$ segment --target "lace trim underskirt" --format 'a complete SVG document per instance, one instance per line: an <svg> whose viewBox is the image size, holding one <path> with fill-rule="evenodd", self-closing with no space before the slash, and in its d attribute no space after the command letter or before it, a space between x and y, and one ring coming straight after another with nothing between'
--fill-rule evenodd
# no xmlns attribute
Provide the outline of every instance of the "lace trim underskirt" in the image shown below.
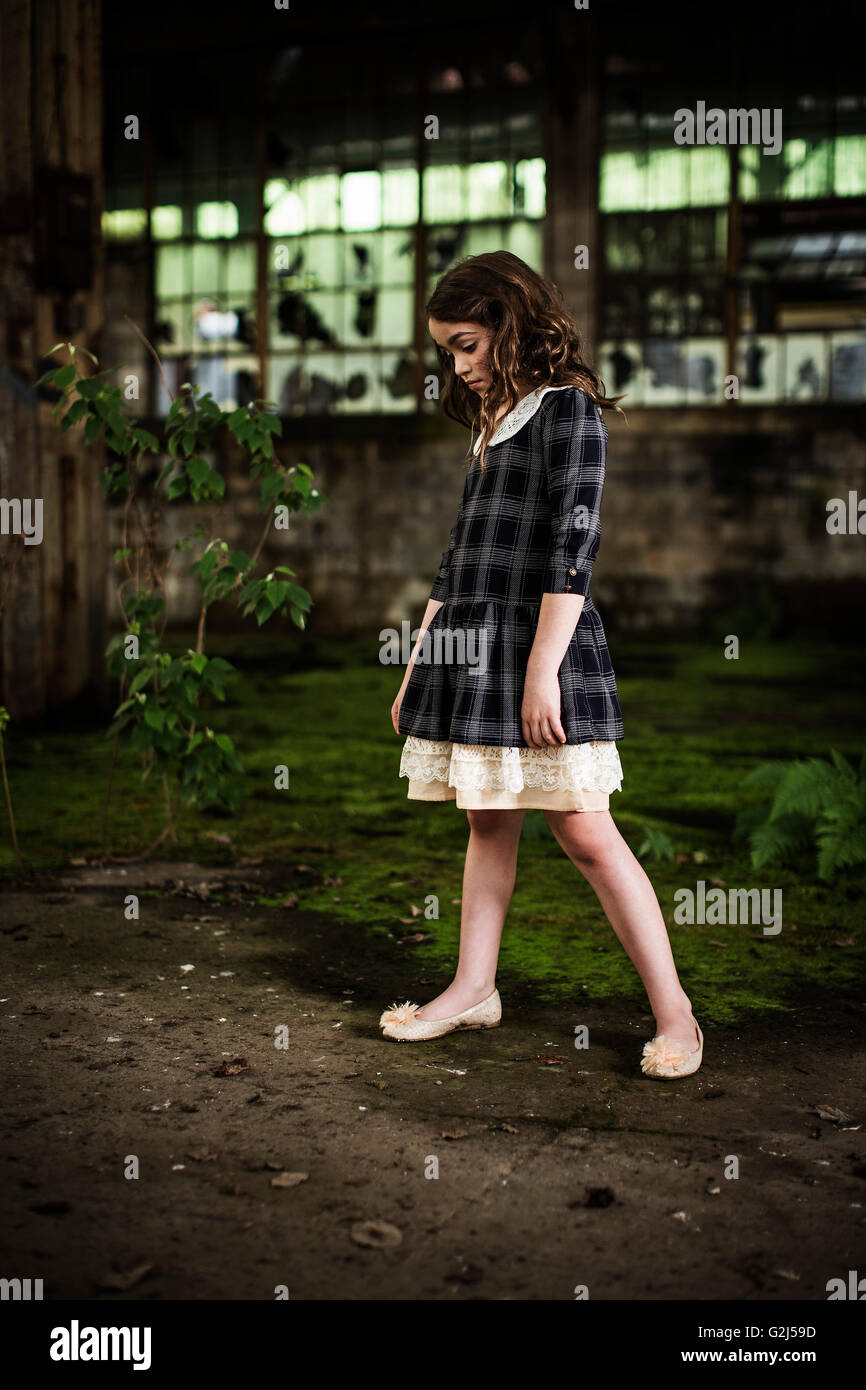
<svg viewBox="0 0 866 1390"><path fill-rule="evenodd" d="M561 791L605 794L621 788L623 774L616 741L598 741L576 744L554 745L540 749L458 744L450 741L435 741L408 735L403 746L399 775L408 777L412 784L437 784L460 791L483 791L519 793L532 788L544 793Z"/></svg>

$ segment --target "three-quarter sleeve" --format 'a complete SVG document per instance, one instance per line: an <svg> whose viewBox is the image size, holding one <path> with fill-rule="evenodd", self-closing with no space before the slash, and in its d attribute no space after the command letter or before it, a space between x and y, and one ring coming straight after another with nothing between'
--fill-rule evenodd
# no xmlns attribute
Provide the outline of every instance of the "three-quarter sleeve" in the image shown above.
<svg viewBox="0 0 866 1390"><path fill-rule="evenodd" d="M451 557L455 545L460 516L451 529L448 548L442 554L440 566L427 601L433 600L443 602L448 598Z"/></svg>
<svg viewBox="0 0 866 1390"><path fill-rule="evenodd" d="M553 399L542 413L542 437L547 490L551 511L551 537L545 564L544 592L588 595L594 558L598 549L601 529L600 512L605 472L606 441L604 425L597 406L583 390L576 388L552 393Z"/></svg>

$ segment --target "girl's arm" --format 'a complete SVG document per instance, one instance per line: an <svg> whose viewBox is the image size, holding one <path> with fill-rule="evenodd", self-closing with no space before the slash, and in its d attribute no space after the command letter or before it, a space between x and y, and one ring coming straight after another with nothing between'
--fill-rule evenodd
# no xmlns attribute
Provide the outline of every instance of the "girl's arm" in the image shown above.
<svg viewBox="0 0 866 1390"><path fill-rule="evenodd" d="M544 467L551 510L551 537L538 624L527 667L521 716L524 738L532 748L567 741L560 721L561 699L558 671L579 620L589 588L593 564L600 540L600 512L606 464L606 440L598 409L583 390L559 391L543 416Z"/></svg>
<svg viewBox="0 0 866 1390"><path fill-rule="evenodd" d="M415 661L418 650L423 641L426 630L435 614L443 606L443 602L430 598L421 621L418 638L409 660L400 690L401 695L408 683Z"/></svg>
<svg viewBox="0 0 866 1390"><path fill-rule="evenodd" d="M567 740L560 721L560 705L561 695L558 678L558 671L579 620L585 600L584 595L544 593L542 597L537 628L527 667L521 714L524 738L531 747L539 747L558 742L564 744Z"/></svg>
<svg viewBox="0 0 866 1390"><path fill-rule="evenodd" d="M392 724L396 733L400 732L398 726L400 708L405 691L412 672L418 650L424 638L426 630L434 616L443 605L442 601L430 598L420 625L419 635L407 666L405 674L399 690L391 709Z"/></svg>

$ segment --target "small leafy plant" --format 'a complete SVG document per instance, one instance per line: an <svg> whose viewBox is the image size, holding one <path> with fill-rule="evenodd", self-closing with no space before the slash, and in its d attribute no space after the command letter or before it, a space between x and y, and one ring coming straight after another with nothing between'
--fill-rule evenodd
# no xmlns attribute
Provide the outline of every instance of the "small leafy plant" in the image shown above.
<svg viewBox="0 0 866 1390"><path fill-rule="evenodd" d="M771 795L770 806L746 808L738 817L734 829L735 840L749 840L752 865L757 868L817 848L817 871L822 880L831 881L842 868L866 862L866 752L857 771L842 754L833 748L829 761L817 757L760 764L744 780L744 786L757 787Z"/></svg>
<svg viewBox="0 0 866 1390"><path fill-rule="evenodd" d="M675 854L675 847L669 836L664 831L644 825L643 830L643 839L637 851L637 859L645 859L651 863L660 863L674 860Z"/></svg>
<svg viewBox="0 0 866 1390"><path fill-rule="evenodd" d="M115 741L103 822L103 843L119 738L141 758L143 780L152 776L162 781L167 821L146 855L169 834L176 843L175 819L179 803L199 808L216 803L235 810L243 764L228 733L215 733L203 719L208 700L225 701L225 684L235 669L226 661L205 655L206 615L213 602L234 600L246 617L254 613L259 626L276 614L286 615L303 631L313 600L285 564L260 577L253 573L272 528L286 529L291 512L315 510L322 500L307 464L283 465L275 454L274 437L282 434L281 420L262 399L226 413L198 387L185 383L169 408L163 443L126 410L122 390L107 379L116 368L88 374L78 369L84 357L98 367L94 354L69 343L54 346L48 356L65 346L71 361L46 372L36 384L53 387L61 393L53 412L63 431L80 426L89 445L104 435L109 458L98 478L107 498L123 505L123 543L113 558L121 571L116 590L124 628L107 644L107 669L119 682L120 700L108 733ZM260 480L259 512L267 514L254 555L232 548L218 535L217 510L225 498L225 480L206 458L222 428L227 428L241 447L252 477ZM196 541L201 552L187 571L199 581L200 605L195 648L178 655L162 648L166 623L166 574L176 554L189 551ZM161 505L182 501L206 504L210 511L210 536L200 522L194 533L167 547L160 539ZM133 324L156 360L166 389L171 396L157 353ZM150 457L168 454L168 461L158 474Z"/></svg>

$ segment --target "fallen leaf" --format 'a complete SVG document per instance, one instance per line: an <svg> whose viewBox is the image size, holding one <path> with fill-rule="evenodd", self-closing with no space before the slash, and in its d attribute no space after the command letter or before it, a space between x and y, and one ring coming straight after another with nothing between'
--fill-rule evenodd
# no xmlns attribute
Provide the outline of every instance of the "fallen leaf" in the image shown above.
<svg viewBox="0 0 866 1390"><path fill-rule="evenodd" d="M446 1140L459 1140L468 1137L469 1131L457 1130L455 1131L444 1131L441 1133L441 1137Z"/></svg>
<svg viewBox="0 0 866 1390"><path fill-rule="evenodd" d="M224 1060L219 1066L212 1070L212 1074L218 1076L231 1076L239 1074L244 1071L249 1069L246 1059L238 1057L229 1062Z"/></svg>
<svg viewBox="0 0 866 1390"><path fill-rule="evenodd" d="M186 1151L186 1157L196 1161L214 1161L217 1157L216 1151L210 1151L206 1145L202 1145L196 1149Z"/></svg>
<svg viewBox="0 0 866 1390"><path fill-rule="evenodd" d="M279 905L280 906L286 908L293 908L297 906L299 901L299 896L293 893L286 897Z"/></svg>
<svg viewBox="0 0 866 1390"><path fill-rule="evenodd" d="M351 1238L356 1244L368 1248L383 1249L394 1248L402 1243L402 1234L398 1228L390 1223L379 1221L364 1221L354 1223L350 1232Z"/></svg>
<svg viewBox="0 0 866 1390"><path fill-rule="evenodd" d="M275 1188L292 1188L306 1181L309 1177L309 1173L305 1172L282 1172L276 1177L271 1179L271 1186Z"/></svg>
<svg viewBox="0 0 866 1390"><path fill-rule="evenodd" d="M836 1123L842 1123L852 1120L851 1116L836 1107L821 1104L815 1107L815 1113L821 1118Z"/></svg>
<svg viewBox="0 0 866 1390"><path fill-rule="evenodd" d="M544 1065L560 1065L568 1060L568 1056L560 1055L538 1054L534 1059L535 1062Z"/></svg>

